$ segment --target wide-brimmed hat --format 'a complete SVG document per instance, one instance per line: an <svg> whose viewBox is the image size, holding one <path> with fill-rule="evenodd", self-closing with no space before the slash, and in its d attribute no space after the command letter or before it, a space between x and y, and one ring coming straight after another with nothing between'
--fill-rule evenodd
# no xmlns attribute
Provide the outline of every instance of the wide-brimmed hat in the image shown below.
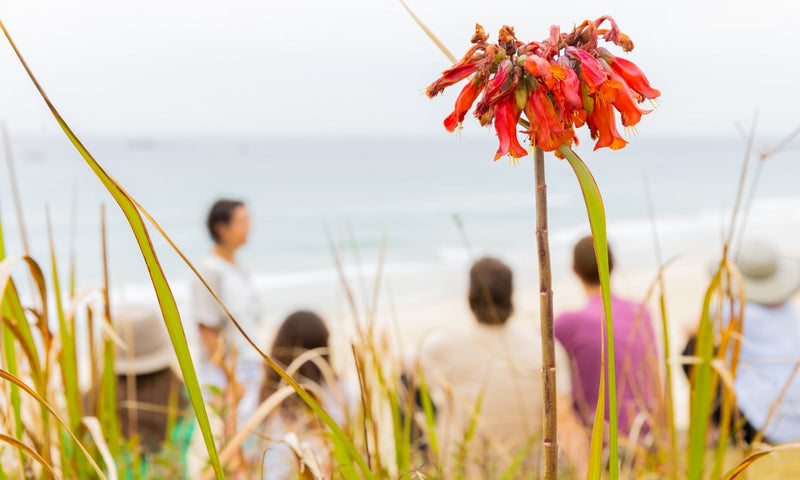
<svg viewBox="0 0 800 480"><path fill-rule="evenodd" d="M124 346L116 349L115 362L115 372L119 375L128 374L139 375L151 373L170 367L174 359L174 355L170 340L160 312L156 306L130 305L125 305L116 308L112 315L116 335L120 338Z"/></svg>
<svg viewBox="0 0 800 480"><path fill-rule="evenodd" d="M782 255L775 246L768 242L761 240L751 240L742 244L738 257L734 260L743 278L747 300L766 305L779 305L785 303L795 293L800 289L800 261Z"/></svg>

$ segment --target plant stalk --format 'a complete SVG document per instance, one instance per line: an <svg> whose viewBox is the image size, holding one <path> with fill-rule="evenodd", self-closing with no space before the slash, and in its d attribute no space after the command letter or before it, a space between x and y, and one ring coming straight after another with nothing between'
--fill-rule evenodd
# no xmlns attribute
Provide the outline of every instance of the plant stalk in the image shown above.
<svg viewBox="0 0 800 480"><path fill-rule="evenodd" d="M543 415L544 419L543 438L544 464L544 480L557 480L558 471L557 410L554 323L551 267L548 234L547 201L545 177L544 152L539 147L534 147L536 230L537 249L539 270L541 339L542 343Z"/></svg>

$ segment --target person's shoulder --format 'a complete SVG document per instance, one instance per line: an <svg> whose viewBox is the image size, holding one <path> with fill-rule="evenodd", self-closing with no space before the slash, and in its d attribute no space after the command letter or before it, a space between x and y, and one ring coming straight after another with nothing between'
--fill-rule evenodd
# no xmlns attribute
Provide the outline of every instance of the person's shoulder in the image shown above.
<svg viewBox="0 0 800 480"><path fill-rule="evenodd" d="M612 296L612 301L620 305L624 306L627 311L631 316L636 317L640 315L644 317L649 317L649 310L646 305L642 302L636 300L630 299L621 298L616 296Z"/></svg>
<svg viewBox="0 0 800 480"><path fill-rule="evenodd" d="M424 352L432 350L436 350L450 345L463 343L469 336L463 328L450 327L446 327L431 331L420 341L420 350Z"/></svg>
<svg viewBox="0 0 800 480"><path fill-rule="evenodd" d="M584 323L594 317L587 314L586 309L581 309L579 310L569 310L562 312L555 317L554 324L558 329L559 326L564 327L566 326Z"/></svg>
<svg viewBox="0 0 800 480"><path fill-rule="evenodd" d="M417 353L419 360L423 365L433 363L448 362L451 357L458 356L463 353L465 346L473 343L474 337L470 332L472 331L471 325L463 328L451 327L442 328L432 331L425 336L418 344Z"/></svg>

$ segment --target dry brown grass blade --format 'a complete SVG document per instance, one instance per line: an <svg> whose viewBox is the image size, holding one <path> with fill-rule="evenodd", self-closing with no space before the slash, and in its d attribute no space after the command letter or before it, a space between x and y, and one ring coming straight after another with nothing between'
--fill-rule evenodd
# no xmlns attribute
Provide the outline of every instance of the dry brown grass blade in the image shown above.
<svg viewBox="0 0 800 480"><path fill-rule="evenodd" d="M438 38L422 21L411 9L404 0L398 0L412 18L445 55L453 64L457 63L457 59L444 45Z"/></svg>
<svg viewBox="0 0 800 480"><path fill-rule="evenodd" d="M0 131L2 134L2 138L9 177L11 187L12 197L18 221L21 240L22 241L23 251L27 257L30 253L29 245L24 220L19 193L18 184L16 180L16 174L9 140L7 130L5 123L0 123Z"/></svg>
<svg viewBox="0 0 800 480"><path fill-rule="evenodd" d="M327 240L334 264L338 274L340 282L344 290L345 295L352 314L357 332L360 338L364 339L366 334L361 321L354 295L346 276L339 252L336 247L330 230L326 226L325 231Z"/></svg>
<svg viewBox="0 0 800 480"><path fill-rule="evenodd" d="M246 420L244 424L220 451L220 461L225 464L234 458L246 438L251 435L266 418L273 411L288 397L295 393L291 386L284 386L271 395L261 403L252 415ZM213 472L209 471L201 479L208 480L213 479Z"/></svg>
<svg viewBox="0 0 800 480"><path fill-rule="evenodd" d="M778 396L771 406L767 417L762 428L758 431L751 444L752 445L758 444L763 439L766 429L769 425L792 384L800 369L800 362L796 362L790 375Z"/></svg>
<svg viewBox="0 0 800 480"><path fill-rule="evenodd" d="M69 427L68 423L64 420L48 402L20 379L3 369L0 369L0 378L15 384L23 390L40 404L45 407L56 420L61 424L64 429L73 440L97 474L100 479L108 480L100 467L91 456L86 448L76 435Z"/></svg>
<svg viewBox="0 0 800 480"><path fill-rule="evenodd" d="M57 472L54 467L47 462L42 456L27 445L14 438L4 434L0 433L0 442L5 442L12 446L21 450L26 454L35 460L41 465L55 478L60 480L62 478Z"/></svg>
<svg viewBox="0 0 800 480"><path fill-rule="evenodd" d="M746 180L749 161L752 152L755 135L755 131L758 120L758 113L757 110L754 114L753 120L747 142L744 159L733 210L731 217L729 229L725 243L726 247L731 247L735 231L737 221L738 213L740 207Z"/></svg>
<svg viewBox="0 0 800 480"><path fill-rule="evenodd" d="M109 480L118 480L118 473L114 459L110 451L102 430L100 423L96 417L83 417L82 422L92 438L105 463L107 470L108 470Z"/></svg>
<svg viewBox="0 0 800 480"><path fill-rule="evenodd" d="M774 147L761 153L754 172L748 197L744 205L738 236L739 240L743 239L746 232L746 228L752 206L754 202L762 171L767 160L771 157L781 152L793 141L800 135L800 126ZM741 242L738 247L734 258L738 258L741 246Z"/></svg>
<svg viewBox="0 0 800 480"><path fill-rule="evenodd" d="M780 445L749 455L736 466L721 477L721 480L732 480L736 478L758 459L775 452L800 449L800 442L794 442L786 444Z"/></svg>
<svg viewBox="0 0 800 480"><path fill-rule="evenodd" d="M791 133L774 147L761 153L760 155L760 159L765 159L778 153L785 149L790 143L800 135L800 126Z"/></svg>

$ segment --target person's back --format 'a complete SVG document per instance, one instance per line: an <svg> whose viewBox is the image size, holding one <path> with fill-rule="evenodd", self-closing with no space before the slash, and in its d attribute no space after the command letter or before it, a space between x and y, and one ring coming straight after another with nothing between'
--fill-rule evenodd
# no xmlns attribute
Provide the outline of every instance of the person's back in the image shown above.
<svg viewBox="0 0 800 480"><path fill-rule="evenodd" d="M800 262L793 258L782 255L770 242L751 240L742 245L736 260L744 285L747 300L743 314L743 327L735 385L738 407L752 430L763 431L764 439L771 443L784 443L800 440L800 380L795 372L796 364L800 359L799 316L790 303L791 298L800 288Z"/></svg>
<svg viewBox="0 0 800 480"><path fill-rule="evenodd" d="M524 457L524 470L537 469L540 463L543 418L541 340L536 333L536 325L515 325L507 323L513 312L512 295L513 289L512 272L506 265L494 258L484 258L475 262L470 272L469 304L476 320L468 326L442 332L425 342L421 351L420 364L425 380L429 385L437 407L436 423L444 452L442 458L483 478L497 478L515 461ZM582 435L576 435L570 409L562 409L559 413L565 447L571 460L580 471L584 468L583 461L575 453L583 447ZM560 391L568 394L569 383L568 370L560 369L557 384ZM474 427L474 437L466 451L459 448L466 432Z"/></svg>
<svg viewBox="0 0 800 480"><path fill-rule="evenodd" d="M738 406L751 425L758 430L764 429L764 437L773 443L784 443L800 440L800 379L793 378L796 363L800 360L800 340L798 336L798 315L788 302L776 307L770 307L749 301L745 306L743 328L735 386ZM772 416L767 423L771 410Z"/></svg>
<svg viewBox="0 0 800 480"><path fill-rule="evenodd" d="M612 294L611 299L615 356L615 367L617 390L618 430L625 435L636 433L635 428L640 427L639 432L646 433L653 419L657 414L657 385L659 381L658 351L649 313L643 305L624 300ZM591 237L585 237L575 245L573 267L587 291L588 303L584 308L560 314L555 321L555 335L569 356L573 382L572 388L573 406L586 426L593 424L600 386L600 364L602 352L607 348L602 333L605 329L605 318L593 244ZM606 390L605 419L609 419L608 398ZM613 270L613 257L609 251L609 265Z"/></svg>
<svg viewBox="0 0 800 480"><path fill-rule="evenodd" d="M127 306L119 309L113 317L115 331L126 347L116 350L114 369L117 377L116 388L116 405L121 433L126 440L136 438L146 461L141 463L141 473L147 471L149 475L166 467L172 474L185 471L186 455L194 426L193 417L188 413L189 405L184 383L172 368L175 358L163 320L155 307L141 307ZM180 460L177 464L167 466L166 462L150 461L153 456L167 454L171 460Z"/></svg>
<svg viewBox="0 0 800 480"><path fill-rule="evenodd" d="M291 393L267 418L259 430L262 441L255 444L251 442L247 449L255 452L254 456L261 460L265 480L285 480L298 477L301 468L317 466L327 479L333 467L327 428L295 393ZM310 392L331 417L341 426L345 428L348 418L349 406L340 382L333 374L329 361L329 332L323 320L311 311L297 311L288 316L278 330L270 350L271 357ZM259 396L262 403L282 388L289 388L273 368L265 365ZM299 466L298 454L315 465Z"/></svg>
<svg viewBox="0 0 800 480"><path fill-rule="evenodd" d="M438 423L451 427L450 438L459 442L471 423L480 399L475 435L475 446L479 448L489 447L488 457L506 456L513 458L531 441L541 438L542 418L541 341L533 333L534 325L527 328L505 325L472 324L467 327L441 333L426 342L421 362L427 381L449 392L451 408L441 409L442 415Z"/></svg>

